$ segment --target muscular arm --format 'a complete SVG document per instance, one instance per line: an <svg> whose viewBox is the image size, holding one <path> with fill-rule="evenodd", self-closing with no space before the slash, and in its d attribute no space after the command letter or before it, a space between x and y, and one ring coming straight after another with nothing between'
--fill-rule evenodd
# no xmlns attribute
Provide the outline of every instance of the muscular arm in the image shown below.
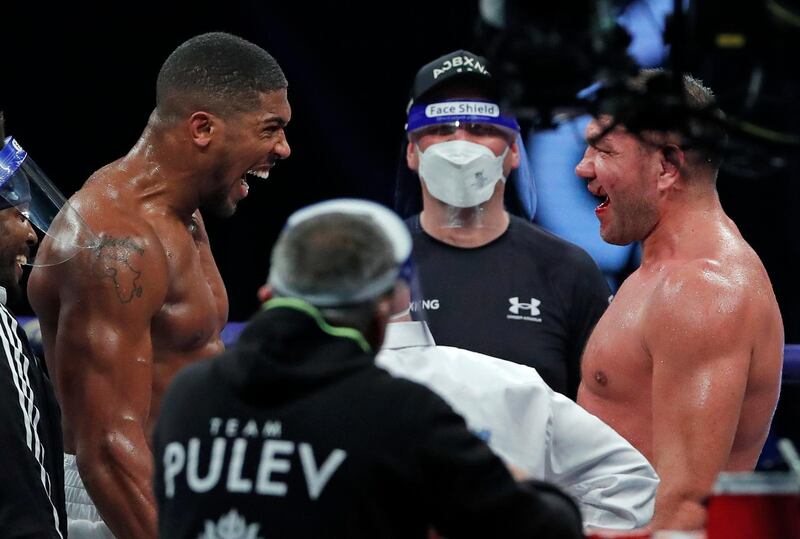
<svg viewBox="0 0 800 539"><path fill-rule="evenodd" d="M152 238L106 235L100 248L79 255L60 271L58 329L54 343L55 375L65 419L73 438L78 467L88 492L108 526L118 539L156 537L156 511L152 491L152 457L147 438L146 425L150 409L153 373L153 349L150 332L151 321L164 301L166 286L166 264L157 240Z"/></svg>
<svg viewBox="0 0 800 539"><path fill-rule="evenodd" d="M652 389L653 463L661 478L653 523L653 528L690 529L702 526L705 516L701 501L710 493L717 475L727 462L736 432L747 383L751 352L752 318L744 287L738 286L718 271L713 262L691 263L671 273L655 291L645 317L644 345L651 357L653 366Z"/></svg>

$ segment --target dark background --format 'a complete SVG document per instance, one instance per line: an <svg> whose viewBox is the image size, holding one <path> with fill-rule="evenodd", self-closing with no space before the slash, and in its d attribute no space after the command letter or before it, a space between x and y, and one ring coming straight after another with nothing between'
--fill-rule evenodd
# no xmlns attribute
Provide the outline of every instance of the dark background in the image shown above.
<svg viewBox="0 0 800 539"><path fill-rule="evenodd" d="M286 217L296 209L311 202L336 196L361 196L391 205L409 87L417 67L457 47L483 52L473 35L478 13L477 1L444 2L408 0L401 2L197 2L185 5L163 2L110 3L103 7L3 6L2 107L5 111L7 134L14 135L65 194L70 196L95 169L126 154L141 132L154 105L156 75L163 60L179 43L198 33L219 30L235 33L260 45L276 57L287 75L293 118L287 133L293 156L278 165L267 182L253 179L249 197L240 204L236 216L223 221L206 218L214 252L230 296L230 320L245 320L258 308L254 293L267 277L269 251ZM800 242L795 238L795 210L799 197L793 166L786 171L756 178L720 177L719 189L724 206L764 261L772 279L786 323L787 342L800 342L798 275Z"/></svg>

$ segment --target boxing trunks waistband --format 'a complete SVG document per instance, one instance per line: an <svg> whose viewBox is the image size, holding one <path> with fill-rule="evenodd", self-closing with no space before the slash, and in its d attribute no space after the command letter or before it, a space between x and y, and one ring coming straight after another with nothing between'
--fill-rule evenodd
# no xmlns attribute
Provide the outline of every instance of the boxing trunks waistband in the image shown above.
<svg viewBox="0 0 800 539"><path fill-rule="evenodd" d="M70 539L115 539L105 524L86 490L78 471L75 455L64 454L64 473L66 509L68 520L68 531Z"/></svg>

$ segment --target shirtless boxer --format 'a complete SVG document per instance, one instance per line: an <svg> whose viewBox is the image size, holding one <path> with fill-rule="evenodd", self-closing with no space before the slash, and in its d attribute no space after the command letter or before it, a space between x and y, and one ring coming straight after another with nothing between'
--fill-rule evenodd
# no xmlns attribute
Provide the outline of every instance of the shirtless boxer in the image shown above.
<svg viewBox="0 0 800 539"><path fill-rule="evenodd" d="M783 345L782 320L768 276L760 260L721 207L715 184L721 158L716 151L688 145L673 132L643 132L639 138L620 125L599 138L612 119L602 116L589 124L585 137L590 144L576 170L593 194L605 199L596 209L603 240L620 245L643 241L642 265L625 281L589 339L584 354L578 402L617 430L652 462L662 480L656 500L653 528L692 529L702 526L705 514L702 505L720 471L752 471L766 438L779 393ZM683 86L690 106L698 110L713 103L713 94L696 80L686 76ZM659 72L646 70L633 82L641 86Z"/></svg>
<svg viewBox="0 0 800 539"><path fill-rule="evenodd" d="M36 269L30 280L30 301L40 319L47 361L63 410L65 451L76 455L78 470L87 490L112 533L120 539L156 537L156 511L151 484L153 468L149 437L158 413L161 397L175 373L184 365L221 352L223 345L220 335L228 315L227 295L210 249L200 210L228 217L248 192L247 173L265 178L276 161L290 156L284 128L290 119L286 80L277 62L258 46L229 34L213 33L194 37L177 48L163 64L157 80L157 104L139 141L124 157L96 171L70 200L102 240L100 246L57 266Z"/></svg>

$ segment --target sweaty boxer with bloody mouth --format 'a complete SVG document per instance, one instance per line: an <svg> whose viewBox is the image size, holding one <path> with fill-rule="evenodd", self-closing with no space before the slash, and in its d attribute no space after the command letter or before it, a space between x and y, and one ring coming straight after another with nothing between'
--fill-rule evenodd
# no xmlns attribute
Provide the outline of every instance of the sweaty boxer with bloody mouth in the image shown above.
<svg viewBox="0 0 800 539"><path fill-rule="evenodd" d="M610 117L601 115L590 123L585 134L589 145L575 172L587 181L589 190L604 200L596 209L603 240L620 245L642 240L642 265L626 279L591 335L584 352L578 403L613 427L649 459L661 478L652 526L657 529L697 529L704 521L703 503L720 471L752 471L764 444L779 394L783 348L783 324L769 278L760 260L722 208L716 188L724 133L719 122L700 122L704 115L722 118L711 92L695 79L686 75L682 81L684 102L696 118L675 129L634 132ZM665 74L649 69L630 82L632 89L643 93L653 79Z"/></svg>
<svg viewBox="0 0 800 539"><path fill-rule="evenodd" d="M229 217L248 192L247 174L265 178L275 163L291 154L284 131L291 115L285 76L274 58L258 46L230 34L212 33L193 37L174 50L160 69L156 89L157 104L141 137L127 155L96 171L70 201L100 237L100 244L57 266L38 268L30 279L30 301L40 319L46 357L63 410L65 452L75 455L80 476L97 512L76 516L96 521L98 514L117 538L156 538L156 510L151 488L152 458L149 439L164 390L181 366L221 352L223 345L220 335L228 316L228 298L210 249L200 210Z"/></svg>

